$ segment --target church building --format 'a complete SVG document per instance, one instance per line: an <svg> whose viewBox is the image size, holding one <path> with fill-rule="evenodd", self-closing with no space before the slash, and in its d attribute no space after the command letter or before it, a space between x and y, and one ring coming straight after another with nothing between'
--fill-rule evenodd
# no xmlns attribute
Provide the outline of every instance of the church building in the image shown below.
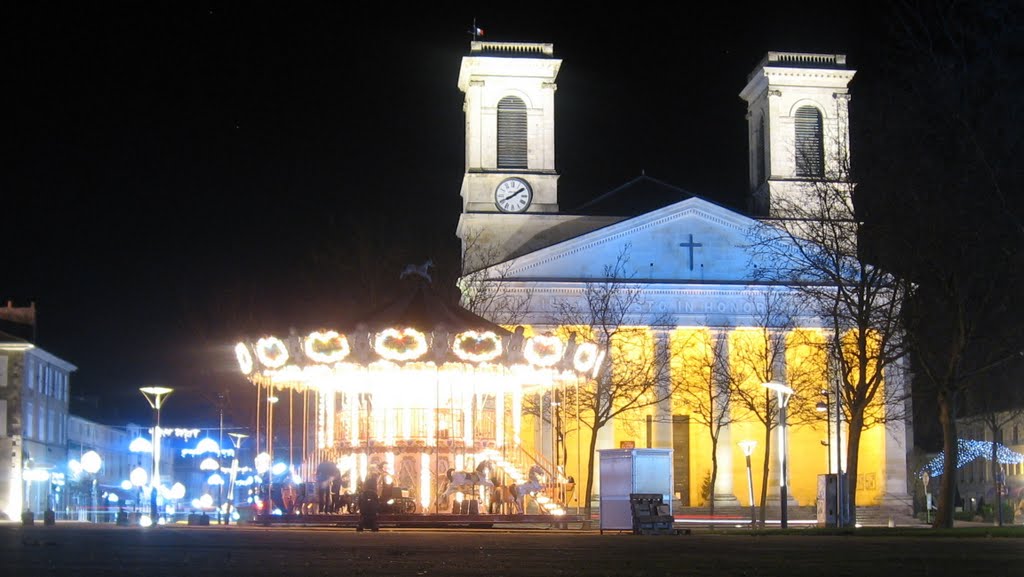
<svg viewBox="0 0 1024 577"><path fill-rule="evenodd" d="M729 388L717 367L751 363L752 342L769 328L782 348L777 356L763 346L760 350L773 380L791 382L788 464L789 504L815 506L819 475L835 472L845 458L845 431L835 425L833 389L824 369L796 386L798 366L814 355L798 339L823 331L821 320L808 313L773 315L771 303L800 298L783 283L768 281L761 272L774 264L750 250L752 228L784 224L786 203L812 202L806 191L833 173L828 164L848 151L848 85L855 75L844 55L770 52L737 87L747 104L750 196L748 213L741 213L651 177L639 177L568 212L559 203L555 139L556 80L562 63L551 44L474 41L462 62L457 86L465 95L465 174L461 185L462 211L456 232L463 245L463 304L500 325L523 325L529 333L595 331L601 319L571 319L571 312L596 314L592 303L595 289L621 291L628 301L615 318L653 364L664 359L664 370L650 369L652 401L616 415L598 433L596 448L673 448L673 488L679 506L706 506L708 498L723 506L750 506L747 465L740 441L757 441L751 456L755 503L760 501L765 450L770 448L767 487L769 507L779 503L778 435L733 395L715 402L727 404L713 450L705 415L682 390L704 379L714 387ZM908 427L899 419L867 428L861 438L857 491L858 505L909 506L907 479ZM529 444L585 486L589 431L584 427L556 427L557 397L538 410ZM719 468L714 487L709 486L713 455ZM886 377L886 387L903 387L899 376ZM479 296L489 294L490 302L481 306ZM594 479L594 495L600 494L599 479Z"/></svg>

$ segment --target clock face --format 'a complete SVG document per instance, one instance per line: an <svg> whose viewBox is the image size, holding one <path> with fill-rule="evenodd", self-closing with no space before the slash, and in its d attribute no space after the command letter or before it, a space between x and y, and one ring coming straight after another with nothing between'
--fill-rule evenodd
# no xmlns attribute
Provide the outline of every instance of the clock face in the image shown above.
<svg viewBox="0 0 1024 577"><path fill-rule="evenodd" d="M532 190L529 185L525 180L518 178L511 178L502 182L497 188L495 192L495 201L496 205L502 212L513 213L525 212L532 202Z"/></svg>

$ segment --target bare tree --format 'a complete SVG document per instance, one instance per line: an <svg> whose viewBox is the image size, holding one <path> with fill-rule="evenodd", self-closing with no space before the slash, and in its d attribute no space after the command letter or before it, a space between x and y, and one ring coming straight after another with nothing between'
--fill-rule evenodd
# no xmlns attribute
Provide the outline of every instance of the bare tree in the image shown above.
<svg viewBox="0 0 1024 577"><path fill-rule="evenodd" d="M902 383L898 370L907 350L902 314L910 286L906 280L871 262L863 256L860 240L864 233L854 205L855 184L852 179L847 133L840 129L835 134L822 178L806 183L799 198L783 197L773 200L773 215L779 218L760 222L752 232L752 256L755 262L772 262L772 268L755 268L754 276L790 287L797 293L810 315L817 317L825 330L826 339L811 339L807 344L821 349L831 369L831 376L826 382L836 384L842 413L848 425L846 505L840 516L841 521L852 523L855 510L861 436L867 428L906 417L907 395L898 383ZM846 106L837 102L836 116L845 116ZM886 386L886 375L892 376L890 386Z"/></svg>
<svg viewBox="0 0 1024 577"><path fill-rule="evenodd" d="M916 283L906 306L913 367L920 377L915 384L915 403L933 405L941 431L944 461L935 527L952 527L958 445L957 423L967 394L980 381L1010 368L1022 349L1020 289L1024 282L1024 227L1020 167L1024 161L1024 102L1019 97L1024 77L1016 58L1022 47L1022 13L1013 3L991 0L964 2L946 0L938 2L895 2L887 19L893 44L887 52L881 74L887 81L877 94L865 94L879 129L864 175L874 196L868 212L884 238L878 249L885 262Z"/></svg>
<svg viewBox="0 0 1024 577"><path fill-rule="evenodd" d="M714 515L714 490L718 475L718 463L717 452L719 439L723 428L730 423L728 361L724 336L707 331L696 331L679 345L688 353L672 360L673 369L681 369L682 379L678 387L678 397L685 406L692 420L707 430L711 443L711 462L710 483L712 494L708 501L709 515ZM686 359L686 367L682 366L682 359Z"/></svg>
<svg viewBox="0 0 1024 577"><path fill-rule="evenodd" d="M768 479L770 470L772 433L779 425L779 410L776 393L761 384L771 382L785 382L794 392L790 401L790 412L804 412L803 407L815 399L821 381L812 377L812 372L804 365L786 364L787 336L795 327L795 319L800 313L800 304L786 289L769 289L755 297L755 317L751 327L734 331L729 353L730 363L729 370L723 375L727 378L730 400L736 421L751 420L761 424L764 429L764 460L761 485L760 512L762 524L766 518Z"/></svg>
<svg viewBox="0 0 1024 577"><path fill-rule="evenodd" d="M511 279L511 262L494 264L499 254L481 239L481 235L478 233L465 238L462 268L464 274L457 282L462 295L462 306L467 309L493 322L506 326L514 326L522 323L528 311L532 289L519 286L513 288L510 283Z"/></svg>
<svg viewBox="0 0 1024 577"><path fill-rule="evenodd" d="M596 342L602 351L606 351L597 377L579 388L577 403L566 403L568 410L575 412L575 406L579 406L578 422L590 432L587 457L587 484L583 495L586 518L590 516L594 474L594 457L600 430L616 418L669 400L673 395L667 351L660 350L647 329L636 328L645 311L645 298L641 287L633 282L633 269L629 263L630 246L626 245L618 254L615 261L604 268L604 277L587 282L581 300L565 300L557 303L556 321L558 325L577 328L584 339ZM659 326L658 319L648 319L647 326Z"/></svg>

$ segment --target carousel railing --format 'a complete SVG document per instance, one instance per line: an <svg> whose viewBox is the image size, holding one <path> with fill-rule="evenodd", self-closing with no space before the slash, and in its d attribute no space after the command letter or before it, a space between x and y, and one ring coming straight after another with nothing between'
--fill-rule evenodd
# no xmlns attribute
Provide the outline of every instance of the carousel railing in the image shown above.
<svg viewBox="0 0 1024 577"><path fill-rule="evenodd" d="M570 484L558 471L557 467L543 456L537 455L520 446L516 447L507 447L497 462L498 468L504 473L507 483L516 484L519 489L530 494L542 512L557 514L564 513L566 506L565 502Z"/></svg>

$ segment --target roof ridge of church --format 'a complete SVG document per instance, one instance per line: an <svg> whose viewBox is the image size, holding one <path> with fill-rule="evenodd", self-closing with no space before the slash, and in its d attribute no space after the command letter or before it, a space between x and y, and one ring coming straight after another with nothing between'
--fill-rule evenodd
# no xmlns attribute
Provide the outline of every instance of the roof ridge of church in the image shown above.
<svg viewBox="0 0 1024 577"><path fill-rule="evenodd" d="M574 208L572 212L575 213L586 209L618 194L622 191L642 181L649 181L654 183L674 190L689 196L702 198L688 190L648 175L644 171L641 174L614 188Z"/></svg>

